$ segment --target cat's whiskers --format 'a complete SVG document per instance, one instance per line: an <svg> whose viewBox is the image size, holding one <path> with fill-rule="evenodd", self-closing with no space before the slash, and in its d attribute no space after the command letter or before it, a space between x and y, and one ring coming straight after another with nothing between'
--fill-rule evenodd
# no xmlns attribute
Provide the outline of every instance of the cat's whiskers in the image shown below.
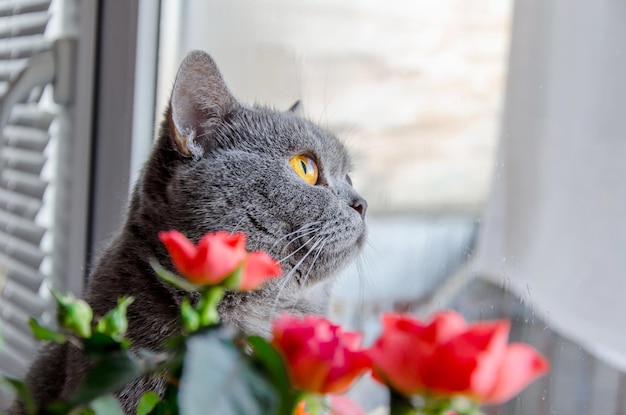
<svg viewBox="0 0 626 415"><path fill-rule="evenodd" d="M319 245L324 239L322 236L318 236L311 239L316 241L311 247L307 253L298 261L288 273L287 275L283 277L283 281L280 287L272 307L272 313L276 311L278 302L283 291L287 284L295 273L299 267L306 259Z"/></svg>
<svg viewBox="0 0 626 415"><path fill-rule="evenodd" d="M364 280L368 279L367 278L365 268L367 268L367 265L365 261L365 258L362 254L357 257L356 261L357 275L359 281L358 292L358 302L357 306L359 310L356 317L356 324L359 329L363 329L364 322L364 318L367 312L365 300Z"/></svg>
<svg viewBox="0 0 626 415"><path fill-rule="evenodd" d="M317 260L324 248L324 247L328 241L328 238L325 238L322 243L317 250L317 252L310 265L301 284L304 288L305 287L308 280L308 278ZM301 292L291 309L292 313L296 307L299 301L302 297L302 292Z"/></svg>
<svg viewBox="0 0 626 415"><path fill-rule="evenodd" d="M317 250L317 252L314 258L313 259L311 264L308 269L302 282L302 286L306 286L307 281L310 274L315 264L315 263L323 250L324 247L328 241L328 238L325 238L320 246Z"/></svg>
<svg viewBox="0 0 626 415"><path fill-rule="evenodd" d="M283 240L300 232L302 232L306 230L310 227L321 223L321 221L314 221L305 224L296 230L283 236L277 240L275 242L270 248L267 253L271 253L271 252L276 246L279 243ZM293 238L295 239L287 243L287 245L291 243L298 238Z"/></svg>
<svg viewBox="0 0 626 415"><path fill-rule="evenodd" d="M278 261L280 263L281 263L288 259L304 248L316 237L314 237L305 242L297 249L290 254ZM302 237L309 235L309 234L317 232L320 229L315 229L317 230L313 230L295 238L288 243L289 244Z"/></svg>
<svg viewBox="0 0 626 415"><path fill-rule="evenodd" d="M314 236L307 241L297 250L288 256L280 260L279 263L285 260L308 245L309 243L314 242L310 250L299 262L294 265L287 275L283 277L283 281L278 292L277 297L277 301L282 291L288 282L293 273L298 267L305 258L306 258L322 237ZM298 238L293 238L296 239Z"/></svg>
<svg viewBox="0 0 626 415"><path fill-rule="evenodd" d="M238 227L242 224L245 219L245 216L241 218L235 226L230 232L231 235L235 233L236 232Z"/></svg>

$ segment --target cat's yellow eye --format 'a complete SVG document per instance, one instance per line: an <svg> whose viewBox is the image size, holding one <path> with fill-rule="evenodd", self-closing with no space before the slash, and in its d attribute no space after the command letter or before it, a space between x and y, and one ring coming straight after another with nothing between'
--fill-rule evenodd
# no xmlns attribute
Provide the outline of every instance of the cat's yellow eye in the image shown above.
<svg viewBox="0 0 626 415"><path fill-rule="evenodd" d="M313 185L317 184L318 178L318 168L315 162L311 157L304 155L297 155L290 160L290 164L294 171L307 183Z"/></svg>

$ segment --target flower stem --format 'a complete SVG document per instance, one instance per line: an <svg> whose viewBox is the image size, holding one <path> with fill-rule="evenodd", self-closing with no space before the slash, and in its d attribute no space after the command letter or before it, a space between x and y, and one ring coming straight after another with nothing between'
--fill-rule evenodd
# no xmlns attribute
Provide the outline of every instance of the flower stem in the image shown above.
<svg viewBox="0 0 626 415"><path fill-rule="evenodd" d="M329 405L326 397L322 395L311 393L303 392L296 396L293 407L295 408L297 405L303 401L306 402L305 413L309 415L323 415L329 413ZM300 412L294 411L289 413L298 413Z"/></svg>
<svg viewBox="0 0 626 415"><path fill-rule="evenodd" d="M202 291L200 299L197 306L197 310L200 315L200 326L206 326L219 323L220 319L218 314L217 307L224 295L225 291L223 287L219 286L208 286Z"/></svg>
<svg viewBox="0 0 626 415"><path fill-rule="evenodd" d="M406 397L391 389L390 390L390 415L419 415L416 409L411 402L409 398Z"/></svg>

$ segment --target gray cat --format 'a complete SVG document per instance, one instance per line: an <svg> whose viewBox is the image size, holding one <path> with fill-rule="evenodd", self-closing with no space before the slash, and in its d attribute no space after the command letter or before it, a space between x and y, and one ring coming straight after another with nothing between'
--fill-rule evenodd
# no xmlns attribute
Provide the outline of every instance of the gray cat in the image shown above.
<svg viewBox="0 0 626 415"><path fill-rule="evenodd" d="M350 159L342 144L332 134L301 118L294 111L280 112L264 107L249 107L239 103L229 92L215 64L207 54L195 50L186 57L177 75L170 103L151 155L134 190L126 221L120 233L104 253L92 274L85 298L99 316L114 307L119 296L133 296L135 300L128 310L129 322L128 334L135 347L158 350L163 340L179 331L179 309L181 294L158 279L147 262L153 257L168 268L172 266L158 237L158 231L177 229L196 242L206 232L219 230L242 231L248 235L248 250L264 250L281 262L284 276L256 292L227 294L218 308L222 319L250 334L269 335L271 320L281 312L325 314L332 277L361 251L366 236L365 213L367 204L352 187L348 174ZM40 406L72 394L90 368L87 359L73 346L53 344L47 347L30 369L27 380ZM126 413L134 413L138 397L147 390L163 391L164 383L161 379L140 378L117 393ZM21 413L21 408L15 404L12 413Z"/></svg>

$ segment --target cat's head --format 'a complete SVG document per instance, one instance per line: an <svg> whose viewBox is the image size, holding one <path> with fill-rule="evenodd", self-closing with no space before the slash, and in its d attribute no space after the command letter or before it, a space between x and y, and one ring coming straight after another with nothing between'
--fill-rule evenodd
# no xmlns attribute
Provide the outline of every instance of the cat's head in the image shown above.
<svg viewBox="0 0 626 415"><path fill-rule="evenodd" d="M248 250L265 250L281 263L285 276L274 284L307 286L335 274L360 252L366 237L365 213L367 204L352 186L348 175L351 165L350 158L345 148L333 134L300 117L293 110L282 112L263 107L249 107L238 102L229 91L212 59L204 52L194 51L186 57L179 70L159 139L145 173L141 191L145 206L159 207L163 212L151 212L149 216L158 218L160 230L177 229L196 241L206 232L220 230L245 232L248 236Z"/></svg>

